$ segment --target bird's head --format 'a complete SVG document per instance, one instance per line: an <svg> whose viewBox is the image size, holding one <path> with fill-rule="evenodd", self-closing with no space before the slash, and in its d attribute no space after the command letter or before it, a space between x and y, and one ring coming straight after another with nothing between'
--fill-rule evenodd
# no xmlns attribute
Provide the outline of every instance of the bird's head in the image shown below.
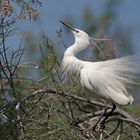
<svg viewBox="0 0 140 140"><path fill-rule="evenodd" d="M74 28L62 21L59 21L69 29L71 30L74 36L76 41L78 41L79 44L79 42L84 43L84 42L87 43L91 43L89 42L90 38L89 35L85 32L81 30Z"/></svg>
<svg viewBox="0 0 140 140"><path fill-rule="evenodd" d="M69 29L71 30L75 38L75 42L78 43L79 46L81 46L81 49L80 50L84 49L91 45L91 44L95 46L101 53L103 57L104 57L104 56L102 52L95 42L96 41L100 40L98 41L111 40L109 39L97 39L89 37L89 35L85 32L81 30L74 28L62 21L59 21Z"/></svg>
<svg viewBox="0 0 140 140"><path fill-rule="evenodd" d="M75 39L79 39L87 41L85 40L89 41L90 38L88 34L85 32L79 29L75 29L75 27L73 31L72 29L72 32L75 37Z"/></svg>

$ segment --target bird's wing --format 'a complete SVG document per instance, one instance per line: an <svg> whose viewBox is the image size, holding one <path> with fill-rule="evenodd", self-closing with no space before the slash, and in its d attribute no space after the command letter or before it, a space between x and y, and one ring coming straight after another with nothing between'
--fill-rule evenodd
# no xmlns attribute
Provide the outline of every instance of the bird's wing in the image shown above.
<svg viewBox="0 0 140 140"><path fill-rule="evenodd" d="M132 74L140 72L137 68L133 67L135 66L134 62L135 63L131 57L124 57L122 58L105 61L92 63L85 63L85 67L81 70L81 77L80 77L82 85L89 89L90 90L94 91L97 94L105 98L110 99L119 104L126 104L130 102L132 102L133 98L128 93L127 88L128 84L130 84L134 83L133 81L134 75Z"/></svg>

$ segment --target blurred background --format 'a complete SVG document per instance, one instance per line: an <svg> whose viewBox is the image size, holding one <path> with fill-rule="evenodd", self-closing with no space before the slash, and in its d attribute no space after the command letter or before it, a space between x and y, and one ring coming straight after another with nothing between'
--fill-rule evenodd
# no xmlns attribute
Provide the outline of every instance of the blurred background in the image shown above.
<svg viewBox="0 0 140 140"><path fill-rule="evenodd" d="M74 27L83 30L88 33L91 37L100 39L105 38L112 39L108 41L96 41L96 43L102 51L104 55L104 59L100 52L94 46L78 54L78 57L83 60L94 61L101 61L128 55L137 54L138 64L140 59L139 55L140 48L139 44L140 36L140 25L139 10L140 0L105 0L69 0L71 1L61 0L57 1L53 0L0 0L0 92L0 125L3 135L2 139L21 139L37 139L37 140L46 138L51 139L79 139L79 135L77 135L69 125L70 119L61 115L65 112L69 114L69 108L72 108L74 115L78 116L82 114L75 111L75 107L72 102L57 96L46 96L43 98L36 94L38 96L31 96L35 91L45 87L70 93L78 93L78 95L88 99L90 95L86 95L87 91L81 87L78 80L74 77L69 80L60 75L60 65L65 49L74 42L74 38L71 32L64 27L58 20L62 20ZM140 99L139 86L129 87L130 92L134 94L136 111L136 113L132 106L125 107L123 108L137 117L139 114L139 103ZM81 103L82 108L91 109L95 108ZM58 129L60 125L63 125L62 129ZM136 78L136 82L140 82ZM71 135L69 132L71 129Z"/></svg>
<svg viewBox="0 0 140 140"><path fill-rule="evenodd" d="M130 50L126 50L132 52L137 52L139 49L139 42L140 30L139 32L140 19L138 18L139 8L139 0L135 0L134 2L130 0L113 0L115 1L107 0L108 1L100 0L101 1L96 0L92 0L84 1L85 0L69 1L61 0L58 2L52 0L48 0L46 1L42 1L42 3L38 9L39 15L35 22L24 22L23 20L16 23L15 27L18 28L19 32L22 33L28 32L34 36L34 37L39 38L40 34L42 34L42 32L46 32L51 39L56 41L54 43L59 43L57 41L59 41L56 33L60 28L62 28L59 22L59 20L61 20L65 19L74 25L74 27L79 28L84 30L90 34L95 37L95 34L97 34L97 29L100 33L100 30L106 29L104 32L108 35L115 40L119 40L122 43L126 43L126 45L130 45ZM16 10L19 10L16 4L15 6ZM65 38L65 39L69 44L69 39ZM123 45L122 50L127 46Z"/></svg>
<svg viewBox="0 0 140 140"><path fill-rule="evenodd" d="M73 1L75 0L69 1L61 0L57 2L53 0L46 0L48 1L43 1L41 7L38 8L39 15L38 19L35 23L31 22L25 23L19 22L19 24L15 26L17 26L20 30L22 32L29 32L29 31L34 35L38 36L39 34L43 32L47 32L49 34L50 38L54 40L57 39L56 31L58 31L61 27L59 20L67 19L67 20L71 21L74 26L74 27L82 29L91 34L95 35L96 32L93 30L87 29L89 25L95 29L97 25L97 31L101 28L106 28L102 26L107 26L107 34L116 39L120 37L122 40L127 39L126 43L127 42L132 43L131 47L135 52L140 49L139 48L139 44L140 28L139 29L140 23L140 19L138 18L139 8L139 4L140 4L139 0L132 1L130 0L113 0L115 1L107 0L108 1L100 0L101 1L95 0L90 0L86 1L82 0Z"/></svg>

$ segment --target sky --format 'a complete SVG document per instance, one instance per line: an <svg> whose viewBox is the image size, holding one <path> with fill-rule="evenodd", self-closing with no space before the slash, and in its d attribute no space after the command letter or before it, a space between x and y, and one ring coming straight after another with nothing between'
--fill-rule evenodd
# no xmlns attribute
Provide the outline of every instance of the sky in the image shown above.
<svg viewBox="0 0 140 140"><path fill-rule="evenodd" d="M24 31L28 31L32 32L36 36L43 31L47 33L49 37L53 40L56 40L57 36L56 31L60 29L62 27L59 21L67 17L68 17L74 21L75 27L83 29L82 28L82 16L86 8L90 8L94 15L98 17L99 16L103 13L107 3L110 0L69 0L71 1L65 0L58 0L60 1L52 0L43 0L42 5L43 6L39 8L40 16L39 20L35 23L31 22L26 23L19 23L20 28L19 28L21 32ZM125 30L127 30L126 35L130 34L130 38L132 42L133 47L135 51L136 52L140 50L139 42L140 38L140 20L139 16L140 10L139 6L140 4L140 0L118 0L119 3L115 10L116 10L115 16L114 27L115 28L117 28L116 24L120 26Z"/></svg>

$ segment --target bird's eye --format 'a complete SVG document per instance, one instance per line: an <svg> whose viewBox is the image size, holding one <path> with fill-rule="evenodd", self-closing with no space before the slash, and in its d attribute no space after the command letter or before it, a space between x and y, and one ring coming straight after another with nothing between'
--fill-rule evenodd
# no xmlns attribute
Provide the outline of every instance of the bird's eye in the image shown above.
<svg viewBox="0 0 140 140"><path fill-rule="evenodd" d="M79 33L79 30L75 29L72 30L75 31L77 33Z"/></svg>
<svg viewBox="0 0 140 140"><path fill-rule="evenodd" d="M76 33L79 33L78 29L77 31L76 29Z"/></svg>

